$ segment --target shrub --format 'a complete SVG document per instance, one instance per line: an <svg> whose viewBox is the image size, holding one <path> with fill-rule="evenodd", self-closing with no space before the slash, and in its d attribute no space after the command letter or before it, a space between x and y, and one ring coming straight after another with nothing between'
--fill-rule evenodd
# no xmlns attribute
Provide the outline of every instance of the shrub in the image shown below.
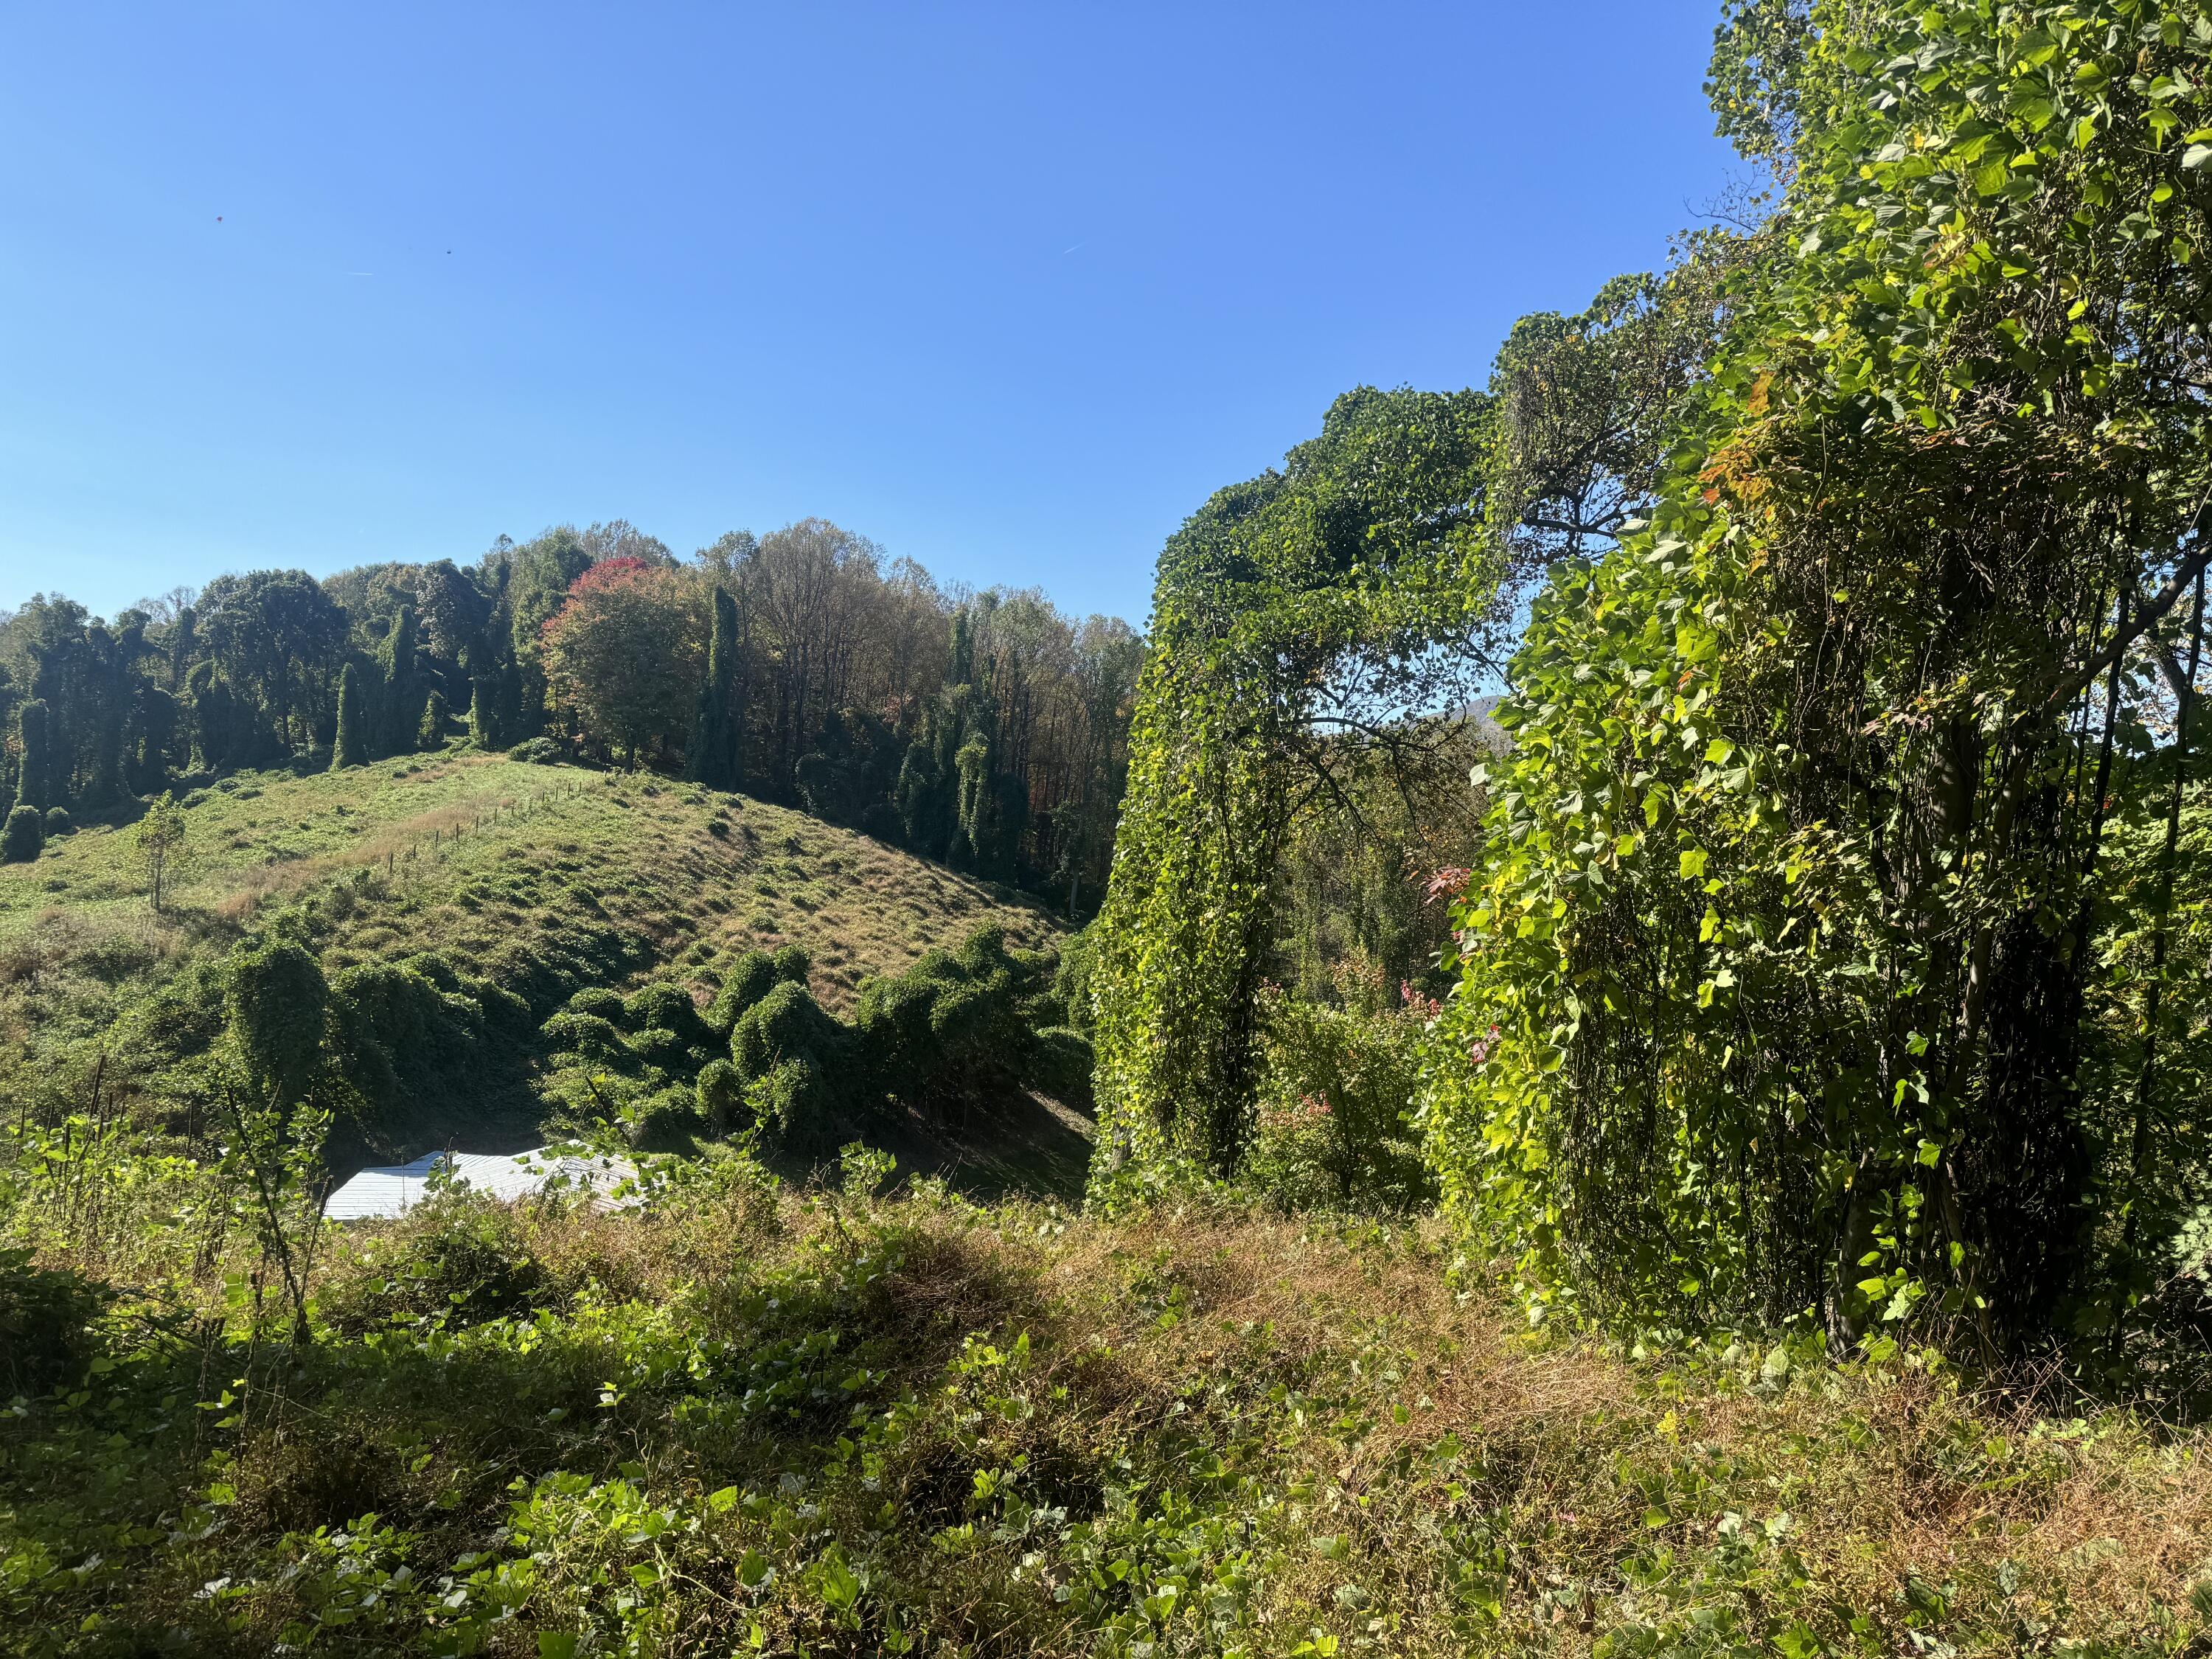
<svg viewBox="0 0 2212 1659"><path fill-rule="evenodd" d="M626 1013L624 999L617 993L607 988L593 986L578 991L568 1000L568 1011L572 1013L593 1017L617 1027L623 1024Z"/></svg>
<svg viewBox="0 0 2212 1659"><path fill-rule="evenodd" d="M37 808L28 805L18 805L9 812L0 832L0 862L27 862L36 859L41 851L44 837L42 817Z"/></svg>
<svg viewBox="0 0 2212 1659"><path fill-rule="evenodd" d="M811 955L802 945L793 944L783 946L775 952L773 960L777 978L780 981L802 985L808 983L811 967Z"/></svg>
<svg viewBox="0 0 2212 1659"><path fill-rule="evenodd" d="M70 812L64 807L54 806L44 812L43 830L46 839L52 839L73 834L75 826Z"/></svg>
<svg viewBox="0 0 2212 1659"><path fill-rule="evenodd" d="M659 1091L631 1109L627 1119L627 1133L632 1146L641 1152L680 1152L692 1151L696 1136L705 1125L690 1091L672 1087Z"/></svg>
<svg viewBox="0 0 2212 1659"><path fill-rule="evenodd" d="M1432 1183L1406 1113L1419 1088L1419 1049L1425 1028L1411 1012L1363 1013L1291 998L1273 989L1261 998L1261 1071L1254 1138L1243 1170L1248 1179L1285 1208L1353 1207L1410 1211L1432 1200Z"/></svg>
<svg viewBox="0 0 2212 1659"><path fill-rule="evenodd" d="M507 757L514 761L537 764L558 764L565 763L569 757L563 744L553 738L540 736L526 740L507 750Z"/></svg>
<svg viewBox="0 0 2212 1659"><path fill-rule="evenodd" d="M781 982L805 983L808 963L804 951L795 951L799 972L794 976L781 970L793 947L772 956L758 950L744 953L732 967L706 1017L706 1024L717 1034L726 1035L733 1030L738 1019Z"/></svg>

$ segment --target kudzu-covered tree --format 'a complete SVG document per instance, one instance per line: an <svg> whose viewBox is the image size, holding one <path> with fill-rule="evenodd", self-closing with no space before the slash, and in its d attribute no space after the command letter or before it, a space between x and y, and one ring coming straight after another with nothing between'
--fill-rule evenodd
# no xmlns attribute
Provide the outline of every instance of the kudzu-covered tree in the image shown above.
<svg viewBox="0 0 2212 1659"><path fill-rule="evenodd" d="M33 698L24 702L18 710L19 752L17 799L21 805L38 811L59 804L64 789L64 781L57 775L59 769L49 705L44 699Z"/></svg>
<svg viewBox="0 0 2212 1659"><path fill-rule="evenodd" d="M1291 453L1281 470L1220 491L1172 538L1159 562L1152 635L1130 735L1129 776L1109 889L1097 928L1097 1086L1102 1131L1093 1182L1109 1184L1122 1167L1184 1158L1219 1171L1235 1167L1249 1133L1257 1000L1270 957L1280 848L1303 792L1328 786L1335 757L1326 735L1388 745L1419 737L1398 715L1464 697L1498 611L1506 561L1485 525L1484 466L1492 440L1492 401L1484 393L1435 394L1360 389L1333 404L1319 436Z"/></svg>
<svg viewBox="0 0 2212 1659"><path fill-rule="evenodd" d="M2184 772L2179 720L2145 737L2143 674L2168 678L2189 702L2212 445L2202 394L2209 295L2199 252L2212 240L2212 26L2130 0L2001 6L1731 7L1778 46L1723 34L1722 118L1788 151L1789 194L1706 382L1674 430L1655 501L1606 544L1558 564L1516 659L1489 848L1460 913L1465 980L1438 1036L1430 1133L1453 1208L1519 1268L1529 1299L1674 1327L1805 1320L1838 1342L1887 1346L1905 1329L1950 1331L1982 1354L2014 1357L2067 1334L2112 1338L2152 1274L2136 1223L2148 1205L2168 1217L2205 1172L2167 1154L2139 1085L2094 1088L2092 1003L2113 890L2108 817L2137 771ZM2156 881L2131 886L2143 933L2165 927Z"/></svg>
<svg viewBox="0 0 2212 1659"><path fill-rule="evenodd" d="M0 828L0 862L28 862L35 860L44 847L43 816L38 807L26 804L12 807Z"/></svg>
<svg viewBox="0 0 2212 1659"><path fill-rule="evenodd" d="M686 755L686 776L715 789L737 790L744 781L744 687L741 617L736 597L719 583L713 588L712 613L705 673Z"/></svg>
<svg viewBox="0 0 2212 1659"><path fill-rule="evenodd" d="M421 673L413 607L401 605L377 653L383 701L373 739L379 752L390 755L421 747L419 734L425 699Z"/></svg>
<svg viewBox="0 0 2212 1659"><path fill-rule="evenodd" d="M125 767L129 787L142 795L159 793L167 789L178 744L183 714L178 698L167 688L142 681L136 688L131 721L125 734Z"/></svg>
<svg viewBox="0 0 2212 1659"><path fill-rule="evenodd" d="M419 751L436 751L443 747L450 716L442 692L433 690L425 700L416 733L414 747Z"/></svg>
<svg viewBox="0 0 2212 1659"><path fill-rule="evenodd" d="M359 671L350 661L341 670L331 769L340 770L362 764L367 758L367 712Z"/></svg>

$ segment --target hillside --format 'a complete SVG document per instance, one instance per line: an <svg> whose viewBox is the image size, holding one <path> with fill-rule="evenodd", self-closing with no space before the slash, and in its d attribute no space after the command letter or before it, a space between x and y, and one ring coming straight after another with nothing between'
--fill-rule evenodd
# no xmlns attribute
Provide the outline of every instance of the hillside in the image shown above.
<svg viewBox="0 0 2212 1659"><path fill-rule="evenodd" d="M673 978L708 1000L731 964L750 950L800 945L812 960L809 985L826 1009L848 1013L870 976L896 973L987 922L1004 927L1010 945L1036 947L1056 937L1056 923L1030 902L793 810L668 781L453 752L302 776L286 772L240 773L186 796L186 861L165 915L153 914L129 824L84 828L52 842L34 863L0 865L0 1082L18 1101L58 1112L92 1104L95 1088L131 1098L133 1057L109 1039L119 1018L288 907L311 906L315 949L326 973L431 951L461 975L479 975L521 997L539 1018L578 989ZM455 1141L477 1151L530 1145L541 1112L526 1040L449 1090L416 1095L354 1157L401 1155ZM1064 1191L1080 1188L1080 1118L1039 1102L1015 1121L886 1127L884 1139L921 1167L977 1167L993 1185L1036 1177Z"/></svg>

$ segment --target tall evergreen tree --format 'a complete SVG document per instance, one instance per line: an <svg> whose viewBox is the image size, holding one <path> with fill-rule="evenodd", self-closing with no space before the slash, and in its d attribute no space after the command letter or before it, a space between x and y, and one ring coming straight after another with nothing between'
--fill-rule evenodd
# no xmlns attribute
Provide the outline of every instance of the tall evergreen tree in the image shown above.
<svg viewBox="0 0 2212 1659"><path fill-rule="evenodd" d="M180 701L161 685L139 683L125 744L125 757L130 786L141 794L157 794L167 787L180 721Z"/></svg>
<svg viewBox="0 0 2212 1659"><path fill-rule="evenodd" d="M33 698L23 703L19 712L18 731L21 758L18 802L40 810L62 804L65 788L61 777L48 703L43 698Z"/></svg>
<svg viewBox="0 0 2212 1659"><path fill-rule="evenodd" d="M479 749L491 749L498 746L496 720L492 706L491 674L479 673L471 678L471 696L466 720L470 741Z"/></svg>
<svg viewBox="0 0 2212 1659"><path fill-rule="evenodd" d="M356 665L349 661L341 671L338 690L336 732L332 749L331 770L337 770L359 765L367 758L366 726L361 678Z"/></svg>
<svg viewBox="0 0 2212 1659"><path fill-rule="evenodd" d="M718 789L736 789L742 782L744 716L739 614L735 598L724 587L714 589L707 675L699 696L697 714L687 761L687 774L691 779Z"/></svg>
<svg viewBox="0 0 2212 1659"><path fill-rule="evenodd" d="M421 751L435 750L443 747L449 715L448 707L442 692L433 690L425 701L416 736L415 747Z"/></svg>
<svg viewBox="0 0 2212 1659"><path fill-rule="evenodd" d="M402 604L378 654L383 684L382 709L371 739L379 753L398 753L417 746L418 726L424 706L417 665L418 647L413 607Z"/></svg>

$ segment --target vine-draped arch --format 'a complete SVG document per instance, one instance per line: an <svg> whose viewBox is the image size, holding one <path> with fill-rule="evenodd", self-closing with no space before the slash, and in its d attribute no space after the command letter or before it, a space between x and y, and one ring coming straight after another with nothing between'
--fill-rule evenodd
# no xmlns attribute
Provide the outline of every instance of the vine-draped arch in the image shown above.
<svg viewBox="0 0 2212 1659"><path fill-rule="evenodd" d="M1255 1002L1266 967L1276 870L1285 830L1305 790L1328 787L1328 733L1385 744L1404 736L1401 715L1445 708L1464 687L1497 623L1505 556L1486 527L1482 481L1491 441L1491 398L1482 392L1431 393L1360 388L1336 400L1319 436L1291 451L1281 469L1218 491L1170 541L1159 562L1150 641L1130 737L1130 769L1108 896L1100 917L1097 1020L1102 1182L1130 1166L1184 1158L1219 1172L1234 1166L1247 1138Z"/></svg>

